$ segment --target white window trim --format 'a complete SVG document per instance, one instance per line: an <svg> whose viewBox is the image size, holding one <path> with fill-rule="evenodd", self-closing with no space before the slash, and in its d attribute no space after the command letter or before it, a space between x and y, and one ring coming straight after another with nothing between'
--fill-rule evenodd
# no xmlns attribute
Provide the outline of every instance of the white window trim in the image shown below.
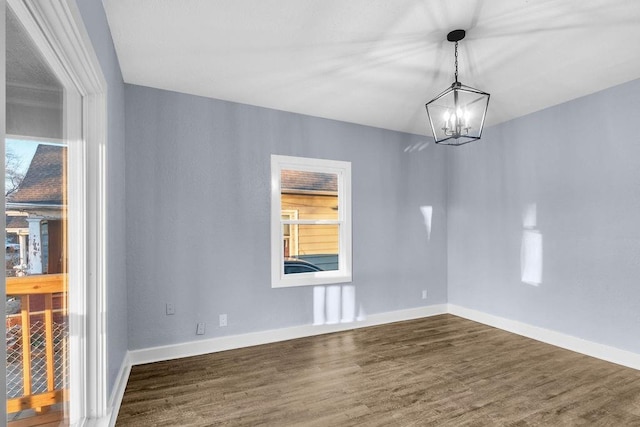
<svg viewBox="0 0 640 427"><path fill-rule="evenodd" d="M90 420L107 416L106 287L106 240L105 217L106 195L105 181L106 167L106 95L107 85L77 6L73 0L8 0L9 5L29 33L65 89L64 106L64 126L69 158L68 182L69 302L70 411L69 418L70 425L84 425Z"/></svg>
<svg viewBox="0 0 640 427"><path fill-rule="evenodd" d="M290 256L298 256L298 228L294 226L290 228L290 234L289 238L290 246L289 244L290 252ZM289 219L294 220L298 220L298 210L282 210L280 215L287 215Z"/></svg>
<svg viewBox="0 0 640 427"><path fill-rule="evenodd" d="M352 281L351 180L351 162L277 155L271 155L271 280L273 288L344 283L348 283ZM284 254L282 230L281 205L281 170L299 170L303 171L338 174L338 197L339 249L339 269L334 271L325 271L312 273L284 274ZM308 223L324 224L329 223L333 224L337 221L312 221Z"/></svg>

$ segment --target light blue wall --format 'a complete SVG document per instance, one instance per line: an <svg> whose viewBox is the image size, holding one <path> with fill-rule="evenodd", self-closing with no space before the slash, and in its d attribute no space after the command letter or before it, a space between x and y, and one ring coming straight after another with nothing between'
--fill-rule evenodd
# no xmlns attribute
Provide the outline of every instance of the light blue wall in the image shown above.
<svg viewBox="0 0 640 427"><path fill-rule="evenodd" d="M481 141L449 153L448 183L449 302L488 313L565 333L589 340L640 353L640 162L640 138L635 128L640 116L640 79L487 129ZM538 287L521 281L521 251L523 236L529 230L542 236L542 277ZM535 204L537 214L536 227L523 228L523 214Z"/></svg>
<svg viewBox="0 0 640 427"><path fill-rule="evenodd" d="M106 175L107 205L106 209L107 247L107 353L109 396L127 350L127 309L126 300L127 296L125 240L125 161L124 84L102 3L95 0L77 0L80 12L103 71L108 87L107 99L108 103L107 151L106 152L108 165Z"/></svg>
<svg viewBox="0 0 640 427"><path fill-rule="evenodd" d="M357 306L369 314L447 302L446 275L445 151L430 145L421 149L427 141L422 137L149 88L127 85L125 90L126 106L126 192L129 349L137 349L214 337L313 323L313 287L272 289L270 285L269 227L270 209L270 154L276 154L352 161L354 282ZM433 206L432 232L429 239L420 206ZM196 338L195 329L197 321L207 322L207 335ZM175 303L176 315L165 316L165 302ZM218 328L218 314L227 313L229 326ZM428 289L429 300L421 300L421 289Z"/></svg>

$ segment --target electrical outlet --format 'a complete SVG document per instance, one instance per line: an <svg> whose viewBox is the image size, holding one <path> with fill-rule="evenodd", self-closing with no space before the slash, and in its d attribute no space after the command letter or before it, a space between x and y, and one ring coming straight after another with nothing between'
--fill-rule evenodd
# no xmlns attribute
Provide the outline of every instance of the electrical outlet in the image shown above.
<svg viewBox="0 0 640 427"><path fill-rule="evenodd" d="M198 322L197 325L196 334L199 335L204 335L205 333L205 322Z"/></svg>
<svg viewBox="0 0 640 427"><path fill-rule="evenodd" d="M167 303L166 306L166 315L174 315L175 313L175 307L173 303Z"/></svg>
<svg viewBox="0 0 640 427"><path fill-rule="evenodd" d="M222 327L226 327L227 325L227 314L220 314L219 317L219 326Z"/></svg>
<svg viewBox="0 0 640 427"><path fill-rule="evenodd" d="M422 299L427 299L427 290L422 290Z"/></svg>

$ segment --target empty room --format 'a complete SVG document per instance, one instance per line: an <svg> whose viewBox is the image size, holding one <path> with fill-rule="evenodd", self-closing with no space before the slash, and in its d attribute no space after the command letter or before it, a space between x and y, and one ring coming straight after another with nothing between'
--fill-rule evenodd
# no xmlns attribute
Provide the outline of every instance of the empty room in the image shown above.
<svg viewBox="0 0 640 427"><path fill-rule="evenodd" d="M640 426L640 137L636 127L640 113L640 2L632 0L352 0L2 0L1 7L4 86L0 89L5 167L5 373L5 418L8 426L397 426Z"/></svg>

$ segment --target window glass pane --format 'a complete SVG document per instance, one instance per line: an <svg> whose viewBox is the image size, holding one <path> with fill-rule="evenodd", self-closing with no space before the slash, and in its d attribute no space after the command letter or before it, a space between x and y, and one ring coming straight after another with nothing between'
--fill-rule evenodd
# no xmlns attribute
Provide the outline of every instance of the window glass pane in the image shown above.
<svg viewBox="0 0 640 427"><path fill-rule="evenodd" d="M285 274L312 272L315 271L331 271L339 269L338 261L339 249L339 225L297 225L290 228L297 228L297 238L295 242L285 237L284 253L285 257L284 264L284 268Z"/></svg>
<svg viewBox="0 0 640 427"><path fill-rule="evenodd" d="M281 206L284 218L286 211L297 211L297 219L304 220L338 220L338 178L337 174L292 170L281 170Z"/></svg>

